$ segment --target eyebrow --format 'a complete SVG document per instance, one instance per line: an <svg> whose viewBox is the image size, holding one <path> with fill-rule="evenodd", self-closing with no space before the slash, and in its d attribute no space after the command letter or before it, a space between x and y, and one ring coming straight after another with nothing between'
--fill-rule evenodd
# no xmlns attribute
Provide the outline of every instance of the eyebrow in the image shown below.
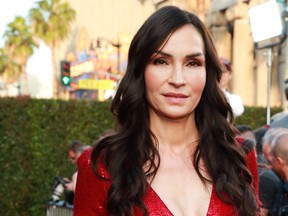
<svg viewBox="0 0 288 216"><path fill-rule="evenodd" d="M191 58L201 56L205 57L203 53L201 52L196 52L198 53L194 53L186 56L186 57ZM172 57L172 55L168 53L164 52L160 50L161 51L156 52L155 55L156 56L159 54L170 57Z"/></svg>

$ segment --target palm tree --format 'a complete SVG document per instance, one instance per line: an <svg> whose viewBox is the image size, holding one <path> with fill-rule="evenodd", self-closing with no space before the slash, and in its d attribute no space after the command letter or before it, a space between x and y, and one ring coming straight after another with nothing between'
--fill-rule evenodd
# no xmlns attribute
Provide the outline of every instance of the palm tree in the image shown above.
<svg viewBox="0 0 288 216"><path fill-rule="evenodd" d="M13 83L18 80L18 79L20 75L20 66L16 64L13 60L13 58L9 58L8 54L7 56L7 52L4 48L0 48L0 76L1 80L3 83L2 89L0 90L5 90L7 93L7 84Z"/></svg>
<svg viewBox="0 0 288 216"><path fill-rule="evenodd" d="M9 84L14 82L17 81L21 73L21 70L20 65L19 65L14 61L13 57L10 56L6 53L9 53L8 49L2 48L0 50L0 75L3 80L7 83Z"/></svg>
<svg viewBox="0 0 288 216"><path fill-rule="evenodd" d="M35 48L38 46L34 39L32 34L30 30L30 26L27 25L25 20L23 17L17 16L14 21L8 24L8 29L4 32L5 45L4 43L2 62L3 67L0 71L2 71L6 81L8 83L14 82L19 79L20 75L23 75L24 89L24 94L27 95L29 94L28 90L28 86L26 68L26 64L29 58L33 53Z"/></svg>
<svg viewBox="0 0 288 216"><path fill-rule="evenodd" d="M52 53L53 75L53 94L54 98L57 98L59 93L59 88L60 84L57 74L58 76L56 65L55 50L59 43L68 37L71 30L71 23L75 20L76 14L75 10L71 8L67 2L61 4L60 0L41 0L38 2L36 2L37 6L31 9L29 13L30 13L30 18L33 23L32 25L34 33L48 45L51 49Z"/></svg>

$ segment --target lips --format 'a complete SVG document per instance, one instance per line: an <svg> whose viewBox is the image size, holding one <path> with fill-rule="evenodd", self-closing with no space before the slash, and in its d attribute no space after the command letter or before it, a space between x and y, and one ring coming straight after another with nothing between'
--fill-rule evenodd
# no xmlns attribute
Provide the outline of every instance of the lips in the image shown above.
<svg viewBox="0 0 288 216"><path fill-rule="evenodd" d="M166 97L181 98L187 98L188 96L184 94L180 93L164 93L166 94L162 94Z"/></svg>

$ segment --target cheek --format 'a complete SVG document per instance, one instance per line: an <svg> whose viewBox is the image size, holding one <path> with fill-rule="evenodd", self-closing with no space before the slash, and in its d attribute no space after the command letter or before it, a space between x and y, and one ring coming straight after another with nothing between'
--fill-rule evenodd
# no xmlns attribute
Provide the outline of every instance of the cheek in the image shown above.
<svg viewBox="0 0 288 216"><path fill-rule="evenodd" d="M158 89L161 84L161 80L163 79L163 73L160 73L157 70L156 72L152 70L147 67L145 71L144 77L145 79L145 83L147 91L148 94L149 92L150 91L154 91L152 90ZM162 74L162 76L160 75Z"/></svg>
<svg viewBox="0 0 288 216"><path fill-rule="evenodd" d="M197 74L192 77L191 78L190 84L191 82L192 84L192 90L196 92L202 93L204 89L206 82L206 73L199 73L201 74Z"/></svg>
<svg viewBox="0 0 288 216"><path fill-rule="evenodd" d="M148 90L155 88L154 85L155 87L155 82L154 84L155 79L152 78L149 74L150 73L145 72L145 78L146 92L147 93L150 91Z"/></svg>

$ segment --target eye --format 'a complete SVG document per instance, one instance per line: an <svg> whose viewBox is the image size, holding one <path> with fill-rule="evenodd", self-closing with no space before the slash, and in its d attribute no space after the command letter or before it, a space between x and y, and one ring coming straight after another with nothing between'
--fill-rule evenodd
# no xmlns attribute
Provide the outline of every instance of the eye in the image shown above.
<svg viewBox="0 0 288 216"><path fill-rule="evenodd" d="M187 64L187 66L196 67L202 66L202 63L196 60L190 60Z"/></svg>
<svg viewBox="0 0 288 216"><path fill-rule="evenodd" d="M157 58L155 59L151 62L155 65L167 65L168 64L166 60L161 58Z"/></svg>

